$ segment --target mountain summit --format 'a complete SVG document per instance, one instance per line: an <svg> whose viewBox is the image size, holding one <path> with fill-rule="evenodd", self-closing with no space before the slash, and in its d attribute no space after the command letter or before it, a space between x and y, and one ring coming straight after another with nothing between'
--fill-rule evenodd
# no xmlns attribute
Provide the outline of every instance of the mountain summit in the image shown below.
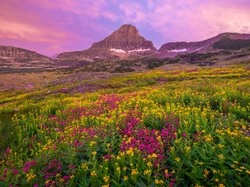
<svg viewBox="0 0 250 187"><path fill-rule="evenodd" d="M147 40L143 37L141 36L139 32L135 26L128 24L124 24L126 25L123 25L117 30L103 40L99 42L93 44L90 49L97 48L104 48L128 50L148 49L152 50L156 50L152 42Z"/></svg>
<svg viewBox="0 0 250 187"><path fill-rule="evenodd" d="M119 59L136 58L151 55L155 53L156 49L151 41L146 40L143 36L141 36L139 32L135 26L128 24L123 25L117 30L103 40L93 43L89 49L81 51L70 52L62 53L58 55L57 60L61 60L74 59L79 60L94 61L97 59L114 59L118 60Z"/></svg>

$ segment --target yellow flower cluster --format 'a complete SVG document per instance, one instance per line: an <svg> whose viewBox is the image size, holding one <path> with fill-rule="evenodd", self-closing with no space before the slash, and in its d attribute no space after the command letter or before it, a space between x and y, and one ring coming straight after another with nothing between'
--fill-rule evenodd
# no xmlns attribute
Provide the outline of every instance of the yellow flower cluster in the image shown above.
<svg viewBox="0 0 250 187"><path fill-rule="evenodd" d="M33 170L30 170L30 172L26 174L26 177L28 182L35 178L36 177L36 173L35 175Z"/></svg>
<svg viewBox="0 0 250 187"><path fill-rule="evenodd" d="M158 185L163 184L164 184L164 181L162 180L155 179L155 184L160 184Z"/></svg>
<svg viewBox="0 0 250 187"><path fill-rule="evenodd" d="M131 174L134 175L138 175L138 169L132 169L132 170Z"/></svg>
<svg viewBox="0 0 250 187"><path fill-rule="evenodd" d="M97 175L96 171L91 171L90 175L93 177L97 176Z"/></svg>

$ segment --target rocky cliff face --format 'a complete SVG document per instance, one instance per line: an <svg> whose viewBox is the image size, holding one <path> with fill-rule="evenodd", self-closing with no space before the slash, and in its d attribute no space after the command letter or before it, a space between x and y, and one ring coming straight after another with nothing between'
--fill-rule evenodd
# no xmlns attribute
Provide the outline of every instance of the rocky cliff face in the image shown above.
<svg viewBox="0 0 250 187"><path fill-rule="evenodd" d="M158 57L162 58L169 57L175 57L182 54L199 53L213 53L218 52L224 50L229 50L228 48L224 47L218 48L216 44L219 43L220 45L218 46L223 46L224 43L227 42L233 45L238 45L242 43L243 43L245 44L241 46L248 46L244 43L248 43L249 42L246 41L250 39L250 34L227 33L226 33L222 33L212 38L202 41L198 42L175 42L167 43L161 46L161 48L157 51L158 55ZM250 41L249 43L249 47L250 47Z"/></svg>
<svg viewBox="0 0 250 187"><path fill-rule="evenodd" d="M56 60L63 60L76 59L86 61L94 61L97 59L118 59L135 58L155 54L156 50L152 42L147 40L141 36L137 29L132 25L122 25L121 27L103 40L92 44L92 45L88 50L72 52L63 53L58 56Z"/></svg>
<svg viewBox="0 0 250 187"><path fill-rule="evenodd" d="M0 56L3 57L21 58L26 58L41 59L41 58L45 59L49 59L49 58L43 55L39 54L35 52L20 48L18 48L10 46L0 46Z"/></svg>
<svg viewBox="0 0 250 187"><path fill-rule="evenodd" d="M34 68L49 67L53 66L54 62L49 58L43 55L39 54L35 52L20 48L18 48L10 46L0 46L0 64L1 68Z"/></svg>

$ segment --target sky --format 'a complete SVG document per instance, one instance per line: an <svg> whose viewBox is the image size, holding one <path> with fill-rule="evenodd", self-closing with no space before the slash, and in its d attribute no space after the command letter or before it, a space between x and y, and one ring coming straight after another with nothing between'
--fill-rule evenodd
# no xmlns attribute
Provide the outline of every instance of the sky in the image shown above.
<svg viewBox="0 0 250 187"><path fill-rule="evenodd" d="M142 36L152 41L158 50L164 43L179 41L201 41L217 35L224 32L250 33L250 0L39 0L1 0L0 5L1 9L0 14L0 45L15 46L38 52L47 56L51 56L58 53L88 49L93 43L102 40L116 30L123 24L131 24L136 26Z"/></svg>

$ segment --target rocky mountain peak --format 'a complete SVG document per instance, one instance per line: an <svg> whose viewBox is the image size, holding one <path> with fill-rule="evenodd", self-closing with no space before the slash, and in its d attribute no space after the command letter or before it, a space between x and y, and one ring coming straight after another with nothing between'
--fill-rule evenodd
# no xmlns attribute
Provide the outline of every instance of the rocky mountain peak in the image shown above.
<svg viewBox="0 0 250 187"><path fill-rule="evenodd" d="M113 49L132 50L141 49L145 49L156 50L152 42L147 40L143 37L141 36L139 32L135 26L128 24L124 24L126 25L122 25L118 30L114 31L111 35L107 37L103 40L93 44L90 49L100 48Z"/></svg>
<svg viewBox="0 0 250 187"><path fill-rule="evenodd" d="M123 37L127 37L127 39L130 39L134 37L135 38L143 38L140 34L136 27L132 25L128 24L125 24L123 25L117 30L111 34L111 37L115 37L119 36Z"/></svg>
<svg viewBox="0 0 250 187"><path fill-rule="evenodd" d="M98 42L93 43L89 49L81 51L70 52L62 53L58 55L57 60L62 62L63 61L67 62L72 59L80 61L85 61L92 62L96 60L103 59L110 59L114 60L134 58L139 58L147 56L151 56L155 55L156 49L152 41L148 41L142 36L141 36L139 32L135 26L129 24L125 24L115 31L110 35L104 39Z"/></svg>

